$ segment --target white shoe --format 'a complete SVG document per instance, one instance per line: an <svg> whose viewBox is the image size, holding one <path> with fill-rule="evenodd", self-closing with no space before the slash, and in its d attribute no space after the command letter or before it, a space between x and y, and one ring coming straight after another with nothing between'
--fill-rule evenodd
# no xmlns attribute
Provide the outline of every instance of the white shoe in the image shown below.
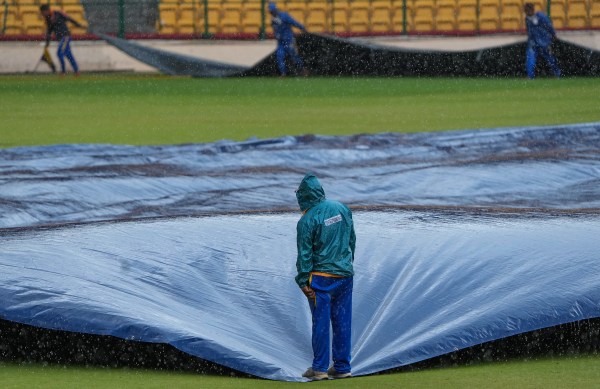
<svg viewBox="0 0 600 389"><path fill-rule="evenodd" d="M338 373L333 366L328 369L327 373L330 378L339 379L352 377L352 376L351 372L343 373Z"/></svg>
<svg viewBox="0 0 600 389"><path fill-rule="evenodd" d="M314 371L311 366L304 372L302 376L309 379L314 381L327 380L329 377L327 373L326 372L322 372Z"/></svg>

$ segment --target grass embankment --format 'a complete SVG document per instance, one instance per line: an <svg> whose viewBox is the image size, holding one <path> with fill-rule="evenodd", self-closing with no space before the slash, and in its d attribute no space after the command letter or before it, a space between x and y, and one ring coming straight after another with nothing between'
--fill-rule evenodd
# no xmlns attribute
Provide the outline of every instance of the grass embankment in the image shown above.
<svg viewBox="0 0 600 389"><path fill-rule="evenodd" d="M441 388L447 389L482 388L490 389L521 388L597 388L600 381L600 356L596 355L569 358L565 357L532 361L518 361L499 363L489 363L478 365L453 368L435 369L404 373L387 374L341 380L332 380L325 382L311 383L309 387L336 388ZM159 388L226 388L263 389L300 387L301 383L288 383L253 379L198 375L186 373L139 370L63 367L53 366L0 364L0 380L3 388L65 388L138 388L142 389Z"/></svg>
<svg viewBox="0 0 600 389"><path fill-rule="evenodd" d="M84 75L79 78L50 76L0 76L0 147L71 143L166 144L209 142L223 139L242 140L255 136L262 138L312 133L333 135L388 132L414 132L472 128L580 123L600 120L600 78L544 79L529 81L523 79L421 78L335 78L281 79L265 78L235 79L198 79L158 76L114 75Z"/></svg>

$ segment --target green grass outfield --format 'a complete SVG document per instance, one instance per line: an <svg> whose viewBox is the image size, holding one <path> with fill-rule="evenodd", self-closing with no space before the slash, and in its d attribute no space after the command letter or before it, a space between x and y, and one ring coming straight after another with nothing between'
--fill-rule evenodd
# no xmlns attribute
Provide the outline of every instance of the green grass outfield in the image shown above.
<svg viewBox="0 0 600 389"><path fill-rule="evenodd" d="M600 381L600 355L587 355L578 357L492 363L461 367L425 370L414 372L387 374L311 383L309 387L355 389L364 388L429 388L459 389L472 388L500 389L513 388L597 388ZM19 388L58 388L62 389L75 388L138 388L142 389L159 388L201 388L260 389L306 387L304 383L288 383L255 379L226 377L184 373L140 370L62 367L54 366L0 364L0 381L3 389Z"/></svg>
<svg viewBox="0 0 600 389"><path fill-rule="evenodd" d="M117 74L105 75L84 75L78 78L49 75L33 76L0 76L0 147L70 143L171 144L214 141L223 139L244 140L252 136L263 138L311 133L332 135L389 132L415 132L456 129L558 124L600 121L600 78L539 79L532 81L520 79L446 78L303 78L196 79L177 77Z"/></svg>

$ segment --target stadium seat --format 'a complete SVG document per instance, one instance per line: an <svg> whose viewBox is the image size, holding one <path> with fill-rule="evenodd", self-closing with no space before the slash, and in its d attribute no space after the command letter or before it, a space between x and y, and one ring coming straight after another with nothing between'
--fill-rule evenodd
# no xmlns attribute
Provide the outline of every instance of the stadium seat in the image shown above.
<svg viewBox="0 0 600 389"><path fill-rule="evenodd" d="M28 5L18 4L18 19L20 20L23 33L28 34L38 34L36 26L40 26L45 23L42 19L38 6L27 4ZM32 26L31 29L27 27Z"/></svg>
<svg viewBox="0 0 600 389"><path fill-rule="evenodd" d="M568 27L573 28L583 28L587 27L588 23L587 6L586 2L577 0L572 0L568 2L567 23Z"/></svg>
<svg viewBox="0 0 600 389"><path fill-rule="evenodd" d="M193 21L189 20L185 20L187 21L179 21L177 26L177 30L179 34L195 34L196 32L196 27Z"/></svg>
<svg viewBox="0 0 600 389"><path fill-rule="evenodd" d="M191 34L200 33L204 31L204 21L203 6L199 7L189 2L179 4L178 32L184 34Z"/></svg>
<svg viewBox="0 0 600 389"><path fill-rule="evenodd" d="M600 27L600 0L592 0L591 4L590 5L590 26L594 28L596 28Z"/></svg>
<svg viewBox="0 0 600 389"><path fill-rule="evenodd" d="M368 32L370 29L370 5L368 1L351 1L349 9L349 27L351 32Z"/></svg>
<svg viewBox="0 0 600 389"><path fill-rule="evenodd" d="M292 17L302 24L306 24L306 17L308 13L308 7L306 2L297 0L292 2L287 3L286 10Z"/></svg>
<svg viewBox="0 0 600 389"><path fill-rule="evenodd" d="M310 31L315 32L324 32L328 31L328 13L327 3L323 2L317 2L315 3L309 3L307 11L308 12L306 24L306 28Z"/></svg>
<svg viewBox="0 0 600 389"><path fill-rule="evenodd" d="M207 19L209 33L213 34L219 32L220 28L221 14L222 16L221 9L221 2L217 0L218 1L209 1L208 4L208 21Z"/></svg>
<svg viewBox="0 0 600 389"><path fill-rule="evenodd" d="M566 0L552 0L551 5L551 11L550 13L554 28L562 28L566 26Z"/></svg>
<svg viewBox="0 0 600 389"><path fill-rule="evenodd" d="M534 6L535 11L541 11L545 12L546 10L546 0L525 0L522 2L526 3L524 2L532 3Z"/></svg>
<svg viewBox="0 0 600 389"><path fill-rule="evenodd" d="M331 25L334 33L348 32L349 28L348 19L348 8L347 3L335 2L332 8L331 19Z"/></svg>
<svg viewBox="0 0 600 389"><path fill-rule="evenodd" d="M160 33L167 34L171 34L176 33L177 23L176 7L170 4L165 7L161 7L162 5L161 3L159 6L159 29Z"/></svg>
<svg viewBox="0 0 600 389"><path fill-rule="evenodd" d="M434 27L433 13L434 9L434 2L431 0L417 0L414 5L415 9L414 14L414 31L433 31Z"/></svg>
<svg viewBox="0 0 600 389"><path fill-rule="evenodd" d="M260 2L244 2L242 9L242 32L245 33L259 34L262 22L261 7ZM265 19L265 24L268 24L269 22L268 16L266 14Z"/></svg>
<svg viewBox="0 0 600 389"><path fill-rule="evenodd" d="M486 31L497 30L499 27L499 0L480 0L479 29Z"/></svg>
<svg viewBox="0 0 600 389"><path fill-rule="evenodd" d="M23 34L22 27L22 23L19 21L15 19L11 20L7 18L6 23L4 26L4 34L7 35L19 35Z"/></svg>
<svg viewBox="0 0 600 389"><path fill-rule="evenodd" d="M194 4L188 3L181 3L178 8L178 19L180 22L183 21L192 21L195 19L198 8L193 5Z"/></svg>
<svg viewBox="0 0 600 389"><path fill-rule="evenodd" d="M28 35L38 35L43 34L47 31L47 26L45 22L42 18L39 12L39 7L35 13L36 9L34 5L33 10L21 9L21 13L22 27L23 32Z"/></svg>
<svg viewBox="0 0 600 389"><path fill-rule="evenodd" d="M64 12L70 16L71 15L80 15L85 18L85 12L84 7L80 4L70 3L62 6L62 8L63 12Z"/></svg>
<svg viewBox="0 0 600 389"><path fill-rule="evenodd" d="M221 19L219 25L219 33L233 34L241 32L241 3L235 3L231 2L229 3L224 3L222 10Z"/></svg>
<svg viewBox="0 0 600 389"><path fill-rule="evenodd" d="M436 6L435 29L438 31L452 31L456 29L456 4L455 0L437 0Z"/></svg>
<svg viewBox="0 0 600 389"><path fill-rule="evenodd" d="M523 9L523 3L519 0L503 0L501 6L500 14L501 26L502 30L511 30L515 31L520 29L524 27L524 21L525 15Z"/></svg>
<svg viewBox="0 0 600 389"><path fill-rule="evenodd" d="M478 26L477 9L477 0L461 0L458 2L457 29L460 31L476 31Z"/></svg>
<svg viewBox="0 0 600 389"><path fill-rule="evenodd" d="M392 15L391 1L381 0L374 0L371 4L371 31L376 32L388 32L392 30L391 25L391 13Z"/></svg>
<svg viewBox="0 0 600 389"><path fill-rule="evenodd" d="M173 3L163 4L165 3L159 3L159 32L167 34L172 34L177 32L177 6Z"/></svg>
<svg viewBox="0 0 600 389"><path fill-rule="evenodd" d="M403 1L394 0L392 3L391 14L391 26L393 31L399 32L403 32L404 16ZM407 31L414 31L414 4L412 0L406 0L406 21Z"/></svg>

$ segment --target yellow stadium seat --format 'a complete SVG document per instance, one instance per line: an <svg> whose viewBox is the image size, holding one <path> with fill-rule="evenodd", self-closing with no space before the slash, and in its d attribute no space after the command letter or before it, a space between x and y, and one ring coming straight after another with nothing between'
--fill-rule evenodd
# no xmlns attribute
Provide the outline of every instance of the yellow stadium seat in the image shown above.
<svg viewBox="0 0 600 389"><path fill-rule="evenodd" d="M333 4L332 10L331 23L333 30L333 32L337 33L344 32L348 32L349 28L348 17L348 8L347 4L343 3L341 4L338 2Z"/></svg>
<svg viewBox="0 0 600 389"><path fill-rule="evenodd" d="M22 25L22 29L26 35L34 35L43 34L47 31L47 26L45 22L41 17L39 12L29 12L25 11L25 12L21 14Z"/></svg>
<svg viewBox="0 0 600 389"><path fill-rule="evenodd" d="M208 8L207 12L208 16L207 20L209 33L213 34L219 32L220 21L222 12L221 11L221 5L220 1L208 1Z"/></svg>
<svg viewBox="0 0 600 389"><path fill-rule="evenodd" d="M479 25L480 30L497 30L499 27L499 0L480 0L480 4Z"/></svg>
<svg viewBox="0 0 600 389"><path fill-rule="evenodd" d="M22 29L22 25L19 21L15 20L11 20L11 21L7 20L5 25L4 28L4 34L7 35L19 35L23 34Z"/></svg>
<svg viewBox="0 0 600 389"><path fill-rule="evenodd" d="M591 4L590 5L590 26L596 28L600 27L600 0L592 0Z"/></svg>
<svg viewBox="0 0 600 389"><path fill-rule="evenodd" d="M179 5L178 10L178 20L181 22L193 21L196 17L197 11L198 13L198 8L193 5L194 4L188 3L183 3Z"/></svg>
<svg viewBox="0 0 600 389"><path fill-rule="evenodd" d="M500 3L502 13L507 12L514 14L520 14L524 16L523 4L525 3L521 0L501 0L501 5ZM524 0L527 1L529 0Z"/></svg>
<svg viewBox="0 0 600 389"><path fill-rule="evenodd" d="M414 19L414 31L432 31L434 27L433 13L434 11L434 2L429 0L417 0L415 4Z"/></svg>
<svg viewBox="0 0 600 389"><path fill-rule="evenodd" d="M177 7L173 4L164 4L160 3L159 6L159 32L166 34L172 34L177 32L176 28L177 24Z"/></svg>
<svg viewBox="0 0 600 389"><path fill-rule="evenodd" d="M308 3L308 7L306 11L306 23L305 25L308 30L314 32L324 32L328 31L327 15L329 14L328 6L327 3L321 2L316 3Z"/></svg>
<svg viewBox="0 0 600 389"><path fill-rule="evenodd" d="M32 4L28 4L26 5L19 5L18 8L18 14L22 16L26 14L32 14L38 16L38 14L41 18L41 14L39 10L39 6L31 5ZM0 5L0 6L4 8L4 5Z"/></svg>
<svg viewBox="0 0 600 389"><path fill-rule="evenodd" d="M524 0L524 4L525 2L530 3L532 3L534 6L535 11L541 11L545 12L546 8L546 0Z"/></svg>
<svg viewBox="0 0 600 389"><path fill-rule="evenodd" d="M522 28L522 23L523 17L519 14L506 13L502 13L501 18L501 29L507 31L516 31Z"/></svg>
<svg viewBox="0 0 600 389"><path fill-rule="evenodd" d="M306 28L310 31L317 32L324 32L328 31L328 10L326 2L318 2L316 3L309 3L307 11Z"/></svg>
<svg viewBox="0 0 600 389"><path fill-rule="evenodd" d="M296 1L292 2L289 2L286 7L286 10L294 19L303 24L306 24L306 17L308 12L308 8L307 4L303 1Z"/></svg>
<svg viewBox="0 0 600 389"><path fill-rule="evenodd" d="M75 14L79 14L83 16L85 16L85 11L84 7L80 4L68 3L69 4L64 4L62 7L63 12L67 13L68 15Z"/></svg>
<svg viewBox="0 0 600 389"><path fill-rule="evenodd" d="M198 25L197 21L204 20L197 17L197 14L199 10L195 5L189 2L184 2L179 5L178 10L177 29L178 33L183 34L194 34L201 30Z"/></svg>
<svg viewBox="0 0 600 389"><path fill-rule="evenodd" d="M477 0L461 0L458 2L457 29L460 31L476 31L478 19L477 18Z"/></svg>
<svg viewBox="0 0 600 389"><path fill-rule="evenodd" d="M582 1L577 1L571 0L569 3L567 15L567 23L568 27L573 28L584 28L588 26L587 4Z"/></svg>
<svg viewBox="0 0 600 389"><path fill-rule="evenodd" d="M252 33L259 34L262 22L261 10L261 6L259 2L244 2L242 9L242 33ZM265 24L269 23L268 15L265 15Z"/></svg>
<svg viewBox="0 0 600 389"><path fill-rule="evenodd" d="M169 3L165 4L160 2L159 7L159 12L160 26L167 25L175 25L177 18L177 6L173 3Z"/></svg>
<svg viewBox="0 0 600 389"><path fill-rule="evenodd" d="M222 14L219 25L219 33L237 33L241 32L241 4L237 3L225 3L222 10Z"/></svg>
<svg viewBox="0 0 600 389"><path fill-rule="evenodd" d="M349 27L351 32L368 32L370 28L369 24L370 16L370 5L368 1L351 1L349 9Z"/></svg>
<svg viewBox="0 0 600 389"><path fill-rule="evenodd" d="M501 7L501 13L500 17L502 29L505 30L518 30L524 27L524 19L525 17L521 0L503 0Z"/></svg>
<svg viewBox="0 0 600 389"><path fill-rule="evenodd" d="M456 29L456 4L454 0L438 0L436 4L437 12L436 10L435 25L435 29L438 31L451 31Z"/></svg>
<svg viewBox="0 0 600 389"><path fill-rule="evenodd" d="M391 16L392 14L391 1L379 0L374 0L371 5L371 31L376 32L387 32L392 31L391 24Z"/></svg>
<svg viewBox="0 0 600 389"><path fill-rule="evenodd" d="M188 20L184 21L180 20L178 23L177 28L177 32L180 34L195 34L196 32L196 27L193 21L194 20Z"/></svg>
<svg viewBox="0 0 600 389"><path fill-rule="evenodd" d="M550 13L554 28L562 28L566 26L566 3L560 0L553 0L551 3L551 11Z"/></svg>
<svg viewBox="0 0 600 389"><path fill-rule="evenodd" d="M391 18L392 30L398 32L403 32L404 18L404 12L403 5L402 1L395 0L392 4L392 13ZM410 0L406 0L406 21L407 31L411 31L414 30L414 3Z"/></svg>

